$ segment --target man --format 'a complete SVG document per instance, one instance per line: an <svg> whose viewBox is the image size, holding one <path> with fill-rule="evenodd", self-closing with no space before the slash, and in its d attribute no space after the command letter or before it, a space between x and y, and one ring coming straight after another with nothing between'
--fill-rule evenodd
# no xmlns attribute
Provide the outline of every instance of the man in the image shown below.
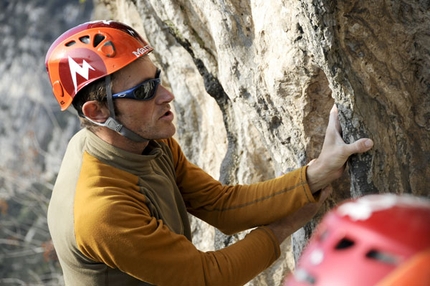
<svg viewBox="0 0 430 286"><path fill-rule="evenodd" d="M81 117L84 128L71 139L55 184L48 212L48 222L53 241L68 285L243 285L269 266L279 257L281 242L311 219L330 192L329 183L341 175L346 161L351 154L369 150L374 143L369 139L361 139L349 145L345 144L340 136L336 108L332 110L321 155L312 164L275 179L248 186L224 186L186 159L178 144L172 137L175 132L170 104L175 97L160 84L160 72L147 55L152 49L132 28L117 22L100 21L82 24L64 33L53 43L46 56L46 65L55 96L63 111L73 104ZM211 252L200 252L192 243L187 212L230 234L255 227L244 239L222 250Z"/></svg>

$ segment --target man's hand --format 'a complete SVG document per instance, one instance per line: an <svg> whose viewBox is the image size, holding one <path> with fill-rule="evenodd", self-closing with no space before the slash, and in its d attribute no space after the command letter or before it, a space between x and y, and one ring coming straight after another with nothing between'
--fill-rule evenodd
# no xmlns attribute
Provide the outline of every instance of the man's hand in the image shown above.
<svg viewBox="0 0 430 286"><path fill-rule="evenodd" d="M369 150L373 147L373 142L371 139L365 138L360 139L350 144L346 144L343 140L340 134L341 129L338 117L338 111L335 104L330 112L330 116L322 149L319 157L311 162L307 169L307 179L311 192L314 193L326 187L334 180L339 178L342 174L345 168L345 165L348 159L352 154L365 152Z"/></svg>
<svg viewBox="0 0 430 286"><path fill-rule="evenodd" d="M307 204L292 214L285 217L266 226L271 229L277 238L280 244L289 236L302 227L316 214L323 203L330 194L332 190L331 186L328 186L321 191L319 202Z"/></svg>
<svg viewBox="0 0 430 286"><path fill-rule="evenodd" d="M279 220L267 225L274 233L280 243L300 228L304 226L317 212L323 203L330 194L332 190L330 183L341 176L345 168L346 163L348 159L352 154L365 152L369 150L373 147L373 140L366 138L360 139L350 144L346 144L343 140L340 133L341 129L339 120L337 107L334 105L330 113L330 116L322 149L318 158L313 160L308 164L307 173L307 179L311 192L315 193L321 189L320 199L315 203L310 203L304 206L292 214Z"/></svg>

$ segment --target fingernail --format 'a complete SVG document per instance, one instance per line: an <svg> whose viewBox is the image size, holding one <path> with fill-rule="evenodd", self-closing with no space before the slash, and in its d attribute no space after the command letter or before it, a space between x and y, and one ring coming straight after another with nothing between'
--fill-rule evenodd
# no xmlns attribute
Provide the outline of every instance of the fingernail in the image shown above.
<svg viewBox="0 0 430 286"><path fill-rule="evenodd" d="M365 146L368 147L372 147L374 143L373 142L371 139L369 139L365 141Z"/></svg>

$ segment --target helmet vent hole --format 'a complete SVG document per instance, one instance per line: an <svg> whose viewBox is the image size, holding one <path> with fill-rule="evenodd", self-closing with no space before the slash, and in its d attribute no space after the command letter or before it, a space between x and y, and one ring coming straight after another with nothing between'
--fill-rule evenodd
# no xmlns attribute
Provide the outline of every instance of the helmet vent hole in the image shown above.
<svg viewBox="0 0 430 286"><path fill-rule="evenodd" d="M340 240L335 247L336 250L342 250L347 249L354 246L355 242L347 238L344 238Z"/></svg>
<svg viewBox="0 0 430 286"><path fill-rule="evenodd" d="M329 231L327 230L323 230L325 231L320 232L318 236L317 237L318 241L321 242L325 241L328 237L329 235Z"/></svg>
<svg viewBox="0 0 430 286"><path fill-rule="evenodd" d="M83 43L88 44L90 43L90 37L88 36L83 36L78 39Z"/></svg>
<svg viewBox="0 0 430 286"><path fill-rule="evenodd" d="M69 47L74 45L75 44L77 43L75 41L71 41L67 43L66 42L65 46Z"/></svg>
<svg viewBox="0 0 430 286"><path fill-rule="evenodd" d="M389 253L376 250L372 249L366 253L366 256L367 258L379 261L383 263L395 265L399 263L398 257L397 257L394 255Z"/></svg>
<svg viewBox="0 0 430 286"><path fill-rule="evenodd" d="M105 38L105 36L101 34L96 34L94 38L93 45L93 47L97 47Z"/></svg>
<svg viewBox="0 0 430 286"><path fill-rule="evenodd" d="M315 277L309 273L305 270L305 269L299 268L294 272L294 276L297 281L306 283L308 285L315 285L316 283L317 282Z"/></svg>

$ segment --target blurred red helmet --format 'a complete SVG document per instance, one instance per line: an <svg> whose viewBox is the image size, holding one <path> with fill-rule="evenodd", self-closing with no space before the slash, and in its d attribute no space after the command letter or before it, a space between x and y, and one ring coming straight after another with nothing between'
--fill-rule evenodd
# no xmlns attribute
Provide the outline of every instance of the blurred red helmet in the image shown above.
<svg viewBox="0 0 430 286"><path fill-rule="evenodd" d="M304 251L293 274L288 275L283 286L300 286L345 285L349 286L378 285L382 286L395 285L430 285L430 200L406 195L382 194L380 195L370 195L344 202L325 216L319 225ZM402 280L402 284L395 284Z"/></svg>
<svg viewBox="0 0 430 286"><path fill-rule="evenodd" d="M132 28L122 23L111 21L95 21L82 24L71 29L62 34L51 46L47 53L45 60L46 67L56 100L60 103L61 110L67 109L75 96L81 89L90 83L98 79L115 72L137 59L147 54L153 50L151 46L139 36L137 32Z"/></svg>

